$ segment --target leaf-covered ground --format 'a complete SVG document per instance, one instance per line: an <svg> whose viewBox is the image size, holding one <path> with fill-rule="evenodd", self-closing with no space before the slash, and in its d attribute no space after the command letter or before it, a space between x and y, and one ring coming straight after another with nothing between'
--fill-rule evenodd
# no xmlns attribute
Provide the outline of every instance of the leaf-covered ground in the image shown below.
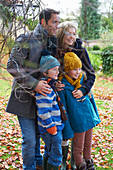
<svg viewBox="0 0 113 170"><path fill-rule="evenodd" d="M92 149L92 156L94 160L95 166L96 164L96 169L108 169L112 170L113 168L113 88L112 86L113 82L113 78L107 78L97 77L96 83L95 84L93 88L93 92L95 97L98 108L99 114L100 114L101 122L98 126L94 128L93 138ZM21 137L21 133L16 116L10 114L5 112L5 109L7 104L8 96L4 96L6 97L0 97L0 144L1 142L0 151L0 169L3 170L9 169L10 170L22 170L22 164L21 145L22 140ZM67 163L68 169L70 169L70 151L69 151ZM41 139L41 151L43 154L44 150L44 143Z"/></svg>

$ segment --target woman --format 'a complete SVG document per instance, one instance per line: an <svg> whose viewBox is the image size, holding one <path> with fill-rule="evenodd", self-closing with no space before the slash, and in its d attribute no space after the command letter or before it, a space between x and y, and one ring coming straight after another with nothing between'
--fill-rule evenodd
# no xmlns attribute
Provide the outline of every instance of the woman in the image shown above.
<svg viewBox="0 0 113 170"><path fill-rule="evenodd" d="M88 54L86 50L86 49L81 46L82 45L82 41L80 39L76 38L76 34L77 32L76 28L73 23L68 22L65 22L61 23L58 30L57 29L58 46L58 55L57 57L61 63L62 69L63 71L63 58L65 53L68 52L73 52L81 59L82 65L82 70L86 72L87 77L87 81L85 82L84 83L81 89L82 93L85 94L89 93L89 92L93 85L95 80L95 73L90 61ZM73 96L78 98L80 96L77 96L76 91ZM77 40L75 42L75 39Z"/></svg>
<svg viewBox="0 0 113 170"><path fill-rule="evenodd" d="M95 79L95 73L90 61L88 54L86 50L86 49L81 46L82 45L82 41L80 39L76 39L76 35L77 31L75 25L70 22L64 22L59 25L59 29L57 30L58 48L58 53L57 57L61 64L61 70L63 74L63 61L65 53L69 52L73 52L81 59L82 65L82 70L86 72L87 79L82 85L79 89L80 90L75 90L72 92L74 97L77 99L82 97L83 96L87 95L90 91L94 83ZM69 141L63 141L62 144L63 159L62 163L61 170L65 170L66 168L66 163L68 151L69 143ZM94 99L92 93L90 99L92 103L97 114L98 116L98 113ZM74 166L73 153L73 148L72 146L72 150L71 165L72 169L76 169L75 164ZM60 81L57 85L57 88L60 90L58 91L62 90L63 85L62 84Z"/></svg>

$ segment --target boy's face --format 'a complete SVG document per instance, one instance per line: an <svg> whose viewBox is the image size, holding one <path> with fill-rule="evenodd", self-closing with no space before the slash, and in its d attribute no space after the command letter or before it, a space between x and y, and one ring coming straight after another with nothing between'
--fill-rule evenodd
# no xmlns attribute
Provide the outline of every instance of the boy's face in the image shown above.
<svg viewBox="0 0 113 170"><path fill-rule="evenodd" d="M47 77L57 80L58 78L59 70L59 66L56 66L48 70L48 73L46 75Z"/></svg>
<svg viewBox="0 0 113 170"><path fill-rule="evenodd" d="M70 78L75 79L77 79L79 76L81 72L81 68L76 68L78 69L71 70L67 72L67 74Z"/></svg>
<svg viewBox="0 0 113 170"><path fill-rule="evenodd" d="M51 19L47 21L49 22L46 24L45 22L44 28L48 31L48 35L51 36L56 36L56 33L59 22L60 21L59 16L58 14L51 14Z"/></svg>

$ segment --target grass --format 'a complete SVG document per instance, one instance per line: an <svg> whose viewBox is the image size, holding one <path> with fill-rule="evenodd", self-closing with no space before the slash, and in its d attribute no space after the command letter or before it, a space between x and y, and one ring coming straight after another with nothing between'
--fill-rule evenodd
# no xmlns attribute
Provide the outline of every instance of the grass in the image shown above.
<svg viewBox="0 0 113 170"><path fill-rule="evenodd" d="M9 73L4 70L0 69L0 96L4 96L4 97L8 95L8 97L11 91L11 88L12 78Z"/></svg>

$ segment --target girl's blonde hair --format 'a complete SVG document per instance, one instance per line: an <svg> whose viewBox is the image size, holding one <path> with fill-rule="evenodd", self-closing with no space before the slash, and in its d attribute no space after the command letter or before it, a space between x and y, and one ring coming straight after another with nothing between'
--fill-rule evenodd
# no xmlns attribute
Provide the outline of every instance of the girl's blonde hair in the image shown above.
<svg viewBox="0 0 113 170"><path fill-rule="evenodd" d="M68 31L68 29L73 27L74 29L75 27L75 33L77 33L77 30L75 26L72 22L67 21L65 22L64 22L60 24L59 25L57 31L56 36L58 40L58 47L61 47L59 48L63 47L63 39L66 31Z"/></svg>

